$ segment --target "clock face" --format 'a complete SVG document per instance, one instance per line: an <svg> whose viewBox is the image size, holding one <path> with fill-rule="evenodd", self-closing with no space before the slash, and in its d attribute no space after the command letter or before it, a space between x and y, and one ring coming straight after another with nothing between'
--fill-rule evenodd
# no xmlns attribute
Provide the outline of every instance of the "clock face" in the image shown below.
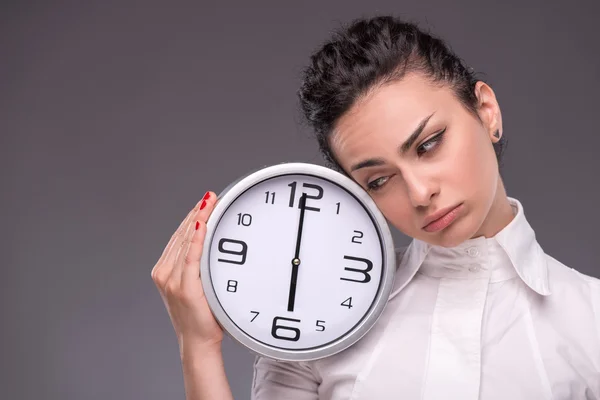
<svg viewBox="0 0 600 400"><path fill-rule="evenodd" d="M297 351L314 349L330 344L355 330L371 309L379 291L384 271L384 247L379 231L371 215L359 200L346 189L330 180L308 174L287 174L265 179L253 185L230 202L217 220L210 242L206 243L211 286L220 308L237 329L254 341L271 348Z"/></svg>

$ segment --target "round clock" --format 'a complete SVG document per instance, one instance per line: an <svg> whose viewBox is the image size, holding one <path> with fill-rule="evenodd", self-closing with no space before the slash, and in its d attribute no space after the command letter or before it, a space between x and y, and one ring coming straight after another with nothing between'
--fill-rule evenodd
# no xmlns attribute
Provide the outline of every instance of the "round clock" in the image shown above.
<svg viewBox="0 0 600 400"><path fill-rule="evenodd" d="M383 310L392 288L396 264L393 241L387 222L366 191L346 176L325 167L304 163L284 163L263 168L232 183L218 197L218 201L208 221L201 266L202 283L209 306L219 324L234 339L256 353L273 359L299 361L319 359L342 351L356 342L373 326Z"/></svg>

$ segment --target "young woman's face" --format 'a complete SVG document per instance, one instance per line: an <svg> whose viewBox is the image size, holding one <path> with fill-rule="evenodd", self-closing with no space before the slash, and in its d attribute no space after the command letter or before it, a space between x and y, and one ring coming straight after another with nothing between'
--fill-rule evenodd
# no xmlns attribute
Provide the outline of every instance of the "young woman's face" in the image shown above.
<svg viewBox="0 0 600 400"><path fill-rule="evenodd" d="M467 239L485 234L486 221L503 190L493 143L498 141L493 132L502 131L500 111L493 92L490 87L479 81L476 90L479 100L479 120L462 105L448 86L434 86L419 74L409 74L401 80L377 88L360 100L337 122L330 142L333 153L344 170L370 194L386 218L403 233L417 239L447 247L455 246ZM450 214L428 226L428 218L442 210L453 210Z"/></svg>

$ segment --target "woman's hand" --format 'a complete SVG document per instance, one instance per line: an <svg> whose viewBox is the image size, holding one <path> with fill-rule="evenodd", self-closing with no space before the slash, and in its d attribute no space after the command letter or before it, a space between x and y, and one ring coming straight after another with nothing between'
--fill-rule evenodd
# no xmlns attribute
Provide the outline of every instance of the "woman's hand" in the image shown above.
<svg viewBox="0 0 600 400"><path fill-rule="evenodd" d="M170 240L152 271L151 276L159 291L174 327L181 350L191 344L194 348L202 348L208 350L215 349L219 351L224 333L214 318L206 300L200 277L200 263L206 231L206 223L216 201L216 195L212 192L207 192L203 199L190 211Z"/></svg>

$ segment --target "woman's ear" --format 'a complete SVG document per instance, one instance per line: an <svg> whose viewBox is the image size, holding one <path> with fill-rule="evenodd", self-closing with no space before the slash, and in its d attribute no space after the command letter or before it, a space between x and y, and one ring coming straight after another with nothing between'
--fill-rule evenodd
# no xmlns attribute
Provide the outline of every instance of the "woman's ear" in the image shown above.
<svg viewBox="0 0 600 400"><path fill-rule="evenodd" d="M482 81L477 81L475 88L475 94L477 98L477 111L481 120L485 127L492 142L495 143L499 141L502 135L502 118L500 108L494 92L491 87Z"/></svg>

